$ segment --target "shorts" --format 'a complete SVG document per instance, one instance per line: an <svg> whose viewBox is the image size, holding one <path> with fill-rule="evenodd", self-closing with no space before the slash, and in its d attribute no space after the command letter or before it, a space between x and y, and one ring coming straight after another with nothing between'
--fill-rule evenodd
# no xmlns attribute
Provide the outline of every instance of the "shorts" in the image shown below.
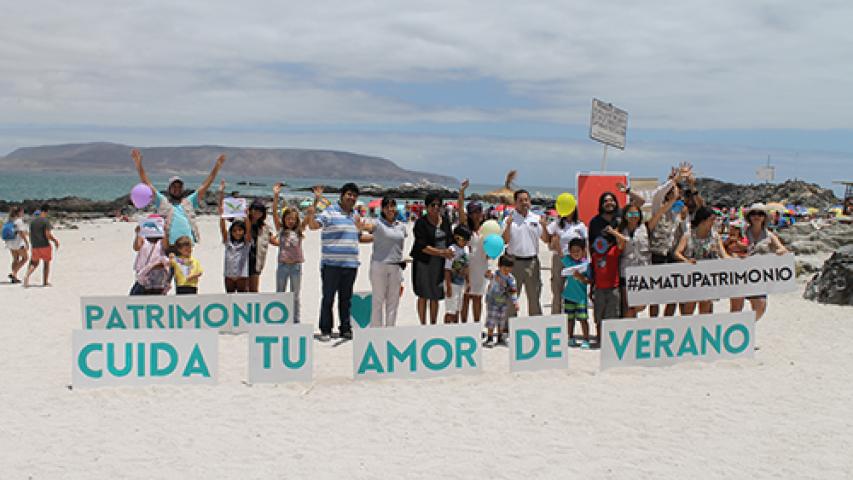
<svg viewBox="0 0 853 480"><path fill-rule="evenodd" d="M586 303L576 303L569 300L563 299L563 311L567 316L569 320L581 320L585 321L588 320L588 311Z"/></svg>
<svg viewBox="0 0 853 480"><path fill-rule="evenodd" d="M48 246L44 247L32 248L31 256L31 260L34 262L41 260L48 262L52 260L52 247Z"/></svg>
<svg viewBox="0 0 853 480"><path fill-rule="evenodd" d="M451 284L451 291L445 299L445 313L452 314L459 312L463 304L463 298L465 287L464 285Z"/></svg>
<svg viewBox="0 0 853 480"><path fill-rule="evenodd" d="M499 304L487 303L487 315L485 325L488 328L495 328L496 326L501 329L506 329L508 316L509 316L509 304Z"/></svg>

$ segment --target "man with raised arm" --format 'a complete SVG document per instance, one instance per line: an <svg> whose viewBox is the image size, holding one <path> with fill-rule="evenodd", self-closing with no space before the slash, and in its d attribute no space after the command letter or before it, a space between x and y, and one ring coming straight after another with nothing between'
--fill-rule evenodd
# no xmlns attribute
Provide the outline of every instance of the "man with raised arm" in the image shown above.
<svg viewBox="0 0 853 480"><path fill-rule="evenodd" d="M161 194L153 185L142 165L142 155L138 149L133 149L131 154L141 181L150 187L154 198L154 205L158 212L165 220L165 230L167 234L168 245L172 246L180 236L186 236L192 239L193 243L197 243L200 239L198 228L196 222L195 209L200 207L200 199L203 200L208 189L215 179L226 158L224 154L220 155L210 173L194 193L187 195L184 189L184 182L180 177L174 176L170 178L167 189L167 195Z"/></svg>

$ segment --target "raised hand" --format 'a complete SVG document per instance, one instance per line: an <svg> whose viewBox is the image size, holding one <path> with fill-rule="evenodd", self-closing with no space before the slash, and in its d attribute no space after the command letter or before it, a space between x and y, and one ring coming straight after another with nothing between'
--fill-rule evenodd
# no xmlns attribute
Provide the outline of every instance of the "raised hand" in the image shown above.
<svg viewBox="0 0 853 480"><path fill-rule="evenodd" d="M322 196L324 192L324 187L321 185L317 185L312 188L312 191L315 197L315 199L319 200Z"/></svg>
<svg viewBox="0 0 853 480"><path fill-rule="evenodd" d="M219 191L220 193L224 193L226 185L226 183L224 179L223 178L220 182Z"/></svg>
<svg viewBox="0 0 853 480"><path fill-rule="evenodd" d="M461 183L460 188L461 191L465 191L469 186L470 184L469 179L466 179Z"/></svg>
<svg viewBox="0 0 853 480"><path fill-rule="evenodd" d="M134 161L137 165L141 163L142 159L142 155L140 151L137 149L132 149L131 156Z"/></svg>
<svg viewBox="0 0 853 480"><path fill-rule="evenodd" d="M279 196L283 185L280 181L273 186L273 193L275 196Z"/></svg>
<svg viewBox="0 0 853 480"><path fill-rule="evenodd" d="M221 154L217 159L216 161L216 165L220 167L224 162L226 160L226 156L225 154Z"/></svg>

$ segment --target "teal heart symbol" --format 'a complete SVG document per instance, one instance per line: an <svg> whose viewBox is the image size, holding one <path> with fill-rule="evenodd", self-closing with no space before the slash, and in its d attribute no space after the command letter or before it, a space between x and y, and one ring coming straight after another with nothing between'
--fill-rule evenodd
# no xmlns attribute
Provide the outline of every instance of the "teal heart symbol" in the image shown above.
<svg viewBox="0 0 853 480"><path fill-rule="evenodd" d="M355 322L360 328L366 328L370 325L372 310L372 293L366 293L358 294L354 293L352 297L350 310L351 320Z"/></svg>

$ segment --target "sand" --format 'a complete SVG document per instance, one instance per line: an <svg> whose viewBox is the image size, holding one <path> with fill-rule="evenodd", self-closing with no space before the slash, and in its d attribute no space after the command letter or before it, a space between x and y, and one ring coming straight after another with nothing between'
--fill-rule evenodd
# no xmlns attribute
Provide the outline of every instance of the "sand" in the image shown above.
<svg viewBox="0 0 853 480"><path fill-rule="evenodd" d="M0 354L0 478L572 478L848 478L853 476L853 311L849 307L827 306L802 300L801 291L771 296L767 315L757 326L758 351L755 359L683 364L671 367L598 370L598 351L570 350L570 370L509 374L507 349L485 350L483 375L423 380L353 381L351 346L315 345L315 380L312 384L246 385L246 336L220 335L219 385L207 387L160 386L70 390L71 332L80 325L80 295L125 295L132 284L132 225L101 221L55 232L63 245L54 262L53 287L23 289L18 285L0 284L5 329ZM222 254L214 219L204 218L197 255L206 271L199 286L202 293L221 293ZM306 240L306 265L303 281L303 319L316 325L320 296L318 235L311 232ZM407 270L407 285L399 325L417 323ZM268 259L261 291L274 291L274 258ZM366 265L360 270L355 290L370 290ZM370 245L361 247L362 262L369 259Z"/></svg>

